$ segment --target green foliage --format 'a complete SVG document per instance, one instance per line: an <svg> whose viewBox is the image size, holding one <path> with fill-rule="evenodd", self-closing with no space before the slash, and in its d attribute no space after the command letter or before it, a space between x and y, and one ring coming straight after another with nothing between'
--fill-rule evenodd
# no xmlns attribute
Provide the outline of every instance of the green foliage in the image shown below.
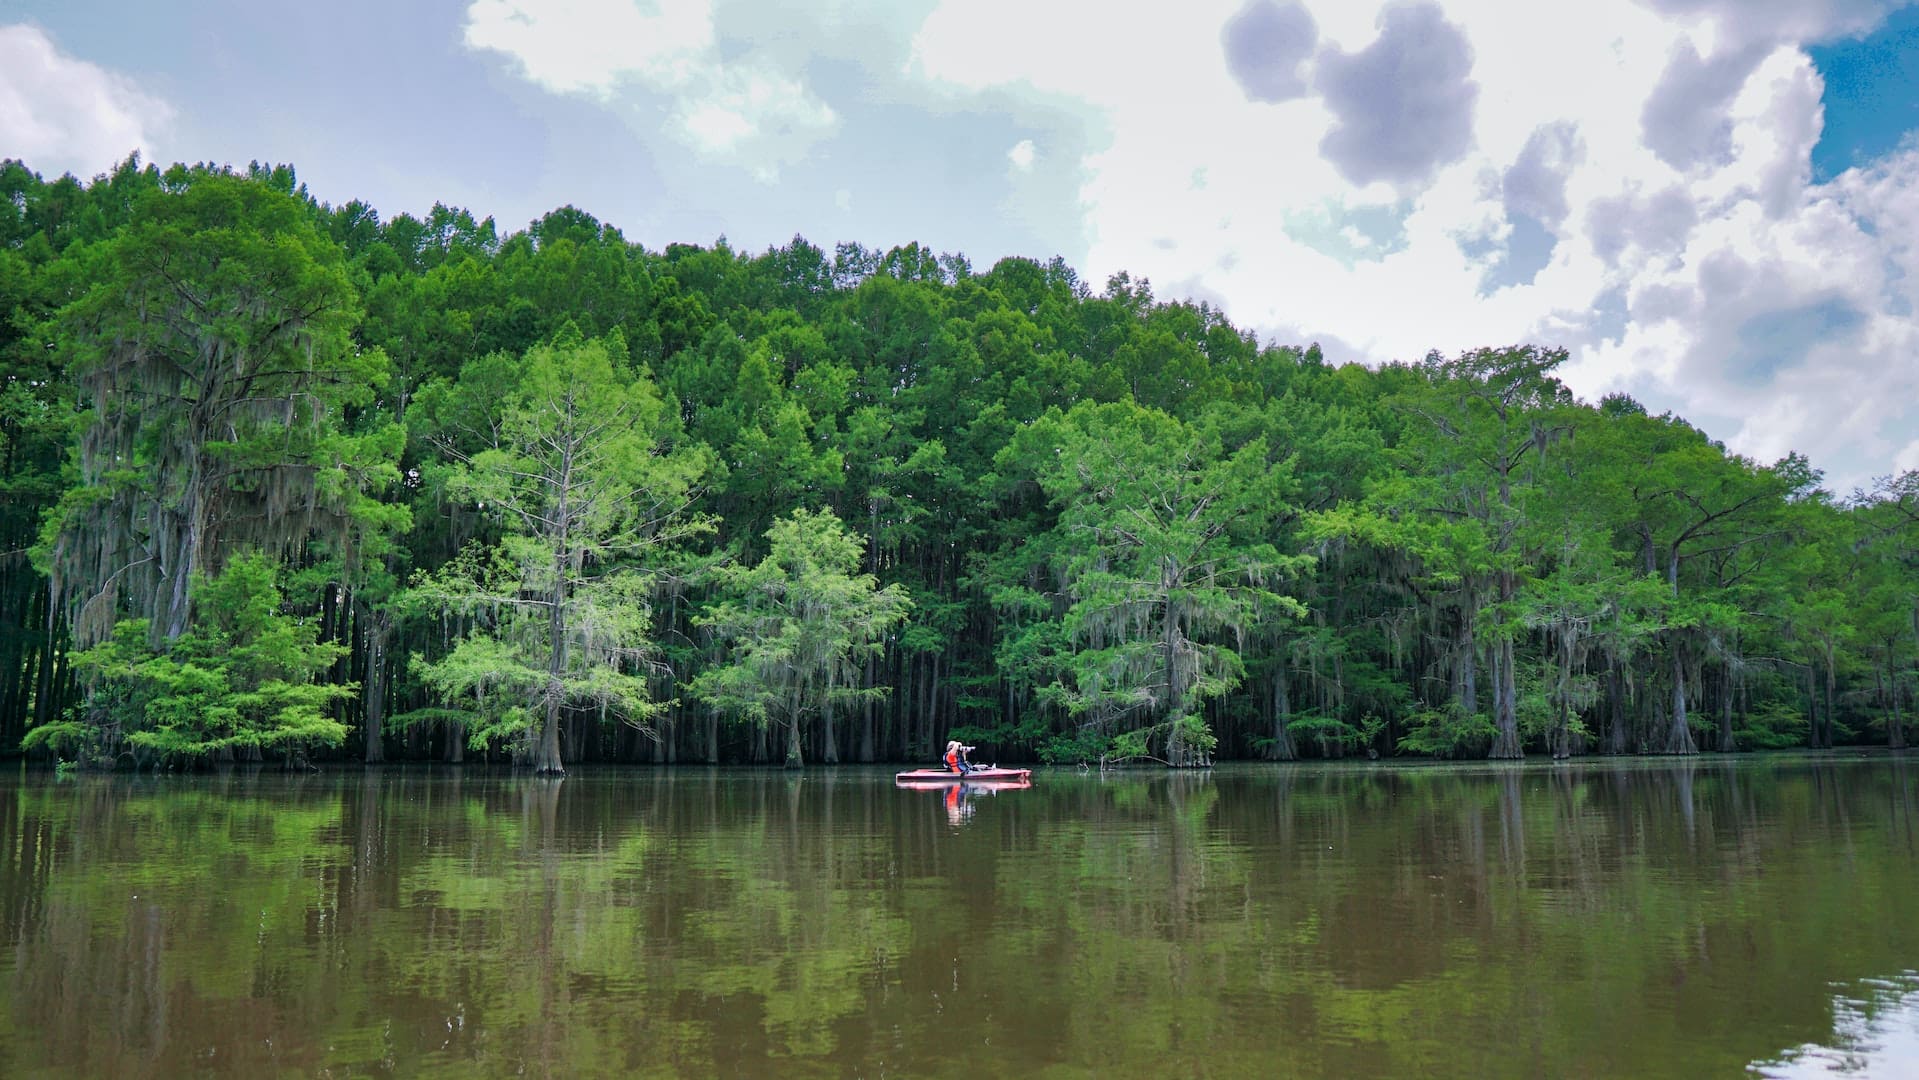
<svg viewBox="0 0 1919 1080"><path fill-rule="evenodd" d="M1482 756L1498 733L1489 716L1483 713L1468 714L1455 707L1438 709L1421 709L1407 717L1397 746L1400 752L1442 758L1466 758Z"/></svg>
<svg viewBox="0 0 1919 1080"><path fill-rule="evenodd" d="M47 722L31 729L21 738L21 750L30 751L45 748L58 755L83 752L97 735L95 728L79 720L69 719Z"/></svg>
<svg viewBox="0 0 1919 1080"><path fill-rule="evenodd" d="M1216 441L1158 412L1129 403L1077 406L1067 414L1051 413L995 459L1003 474L1029 471L1059 513L1052 535L1040 547L1068 602L1044 653L1030 658L1052 680L1039 686L1040 697L1116 738L1114 753L1121 757L1151 756L1155 749L1177 765L1207 758L1215 740L1196 707L1235 688L1245 671L1240 655L1219 638L1241 638L1263 620L1298 614L1298 603L1277 591L1280 582L1306 565L1306 559L1283 556L1265 540L1266 527L1283 510L1289 463L1272 461L1266 444L1258 439L1229 452ZM1001 603L1038 610L1028 592L1002 586Z"/></svg>
<svg viewBox="0 0 1919 1080"><path fill-rule="evenodd" d="M347 650L342 645L317 641L314 625L285 613L274 561L258 553L234 558L217 578L198 580L195 591L196 619L190 630L157 652L150 644L145 619L123 620L108 640L74 655L73 662L100 690L90 707L108 713L109 722L58 721L29 733L29 747L46 746L58 752L77 750L92 759L124 749L138 759L194 762L247 750L278 749L289 753L311 747L339 745L348 729L329 713L333 704L352 695L355 686L317 680Z"/></svg>
<svg viewBox="0 0 1919 1080"><path fill-rule="evenodd" d="M1384 727L1384 720L1376 715L1366 714L1354 723L1340 717L1310 711L1296 714L1286 723L1287 730L1296 741L1304 742L1310 740L1330 747L1351 750L1371 745Z"/></svg>
<svg viewBox="0 0 1919 1080"><path fill-rule="evenodd" d="M789 732L787 761L797 765L801 759L799 732L803 718L833 705L879 696L881 689L859 687L854 660L881 652L888 634L905 619L912 606L905 590L897 585L881 587L871 575L857 573L862 546L830 510L800 510L776 521L767 531L768 555L755 565L726 565L716 571L723 598L695 621L728 646L728 660L701 673L690 685L691 693L719 708L761 724L781 723Z"/></svg>
<svg viewBox="0 0 1919 1080"><path fill-rule="evenodd" d="M1805 745L1809 726L1808 719L1802 707L1776 700L1767 702L1744 714L1743 721L1736 729L1739 744L1750 749L1785 749Z"/></svg>
<svg viewBox="0 0 1919 1080"><path fill-rule="evenodd" d="M673 544L708 531L707 522L688 511L693 490L709 463L704 451L673 447L678 422L644 374L627 368L606 341L582 342L576 331L565 330L553 344L531 348L516 366L494 356L470 362L459 383L437 382L423 391L419 405L432 439L455 463L437 476L445 498L490 518L500 532L495 542L472 541L436 570L415 575L407 602L417 610L458 614L472 627L445 657L417 662L421 679L444 702L473 708L478 721L468 732L473 746L506 745L547 772L561 769L557 718L564 707L584 706L642 729L661 707L648 685L655 674L652 611L655 564Z"/></svg>
<svg viewBox="0 0 1919 1080"><path fill-rule="evenodd" d="M654 252L571 206L508 235L457 206L385 217L365 203L319 204L288 167L157 169L132 159L89 184L0 162L0 551L35 552L0 572L0 742L88 755L157 754L154 731L194 726L145 700L226 700L239 686L200 656L132 675L215 623L199 589L248 552L275 562L276 611L345 653L305 685L366 689L317 711L362 723L368 749L505 747L519 760L559 768L561 719L619 718L652 738L583 722L566 756L758 760L855 744L861 757L918 757L953 732L1012 756L1179 761L1378 750L1462 756L1776 745L1799 715L1810 746L1868 739L1903 745L1919 682L1919 473L1889 476L1842 500L1795 454L1769 465L1740 458L1693 425L1619 396L1583 404L1556 377L1564 352L1524 344L1375 367L1329 364L1318 346L1261 342L1206 305L1163 301L1125 272L1093 289L1063 263L1006 258L987 271L919 246L820 249L800 238L758 254L678 243ZM847 533L833 572L914 597L913 616L839 652L770 617L745 583L797 508L829 512Z"/></svg>
<svg viewBox="0 0 1919 1080"><path fill-rule="evenodd" d="M349 336L362 311L339 249L319 232L299 200L255 179L200 172L175 189L154 188L139 198L137 220L112 239L75 255L92 286L59 313L55 339L90 411L78 442L78 482L46 522L39 556L84 645L101 639L123 615L146 619L155 648L187 632L193 576L218 572L226 550L292 551L311 535L343 535L354 530L364 494L398 479L391 460L399 442L390 432L350 435L338 427L342 411L367 404L385 380L387 361L381 350L357 348Z"/></svg>
<svg viewBox="0 0 1919 1080"><path fill-rule="evenodd" d="M395 718L395 724L460 721L468 723L469 746L481 750L503 744L522 757L530 757L542 715L534 709L545 683L544 656L480 632L459 641L451 652L437 661L415 658L420 678L433 689L440 700L466 704L468 708L416 710ZM632 680L619 680L618 689L631 692ZM641 716L647 703L642 695L637 703Z"/></svg>
<svg viewBox="0 0 1919 1080"><path fill-rule="evenodd" d="M1038 750L1039 760L1048 764L1087 764L1118 756L1115 752L1115 740L1110 736L1082 729L1043 737Z"/></svg>

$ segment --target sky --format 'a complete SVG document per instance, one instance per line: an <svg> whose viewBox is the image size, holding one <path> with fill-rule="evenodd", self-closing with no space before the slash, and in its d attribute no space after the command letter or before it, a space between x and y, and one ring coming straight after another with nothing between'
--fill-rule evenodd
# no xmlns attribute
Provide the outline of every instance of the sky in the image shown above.
<svg viewBox="0 0 1919 1080"><path fill-rule="evenodd" d="M317 198L421 215L439 201L517 229L558 205L577 205L655 251L677 241L758 251L802 236L826 249L843 240L883 248L914 241L987 267L1004 256L1063 257L1097 290L1117 271L1150 280L1156 297L1210 302L1266 343L1320 343L1331 360L1376 363L1525 342L1568 349L1561 376L1585 400L1624 391L1765 463L1799 450L1839 495L1919 464L1919 14L1911 0L1217 0L442 0L206 0L179 5L100 0L0 0L0 152L46 174L98 175L136 149L146 160L291 163Z"/></svg>

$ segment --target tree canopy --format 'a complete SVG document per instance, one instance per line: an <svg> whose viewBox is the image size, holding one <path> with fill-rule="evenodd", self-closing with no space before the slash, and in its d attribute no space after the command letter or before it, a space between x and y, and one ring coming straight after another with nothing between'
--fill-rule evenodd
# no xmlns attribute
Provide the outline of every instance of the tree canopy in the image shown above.
<svg viewBox="0 0 1919 1080"><path fill-rule="evenodd" d="M332 753L350 739L370 759L499 756L551 771L573 761L925 760L952 736L988 746L997 759L1208 761L1233 757L1666 753L1906 741L1919 667L1919 482L1908 472L1853 493L1829 492L1803 457L1749 461L1687 422L1620 396L1581 402L1558 380L1565 353L1548 342L1335 365L1312 343L1263 342L1208 305L1166 300L1126 273L1094 286L1061 261L1007 258L988 268L917 245L648 246L577 207L560 208L516 231L442 204L421 217L317 200L287 166L157 168L132 159L88 183L0 166L0 533L0 744L100 762L184 763Z"/></svg>

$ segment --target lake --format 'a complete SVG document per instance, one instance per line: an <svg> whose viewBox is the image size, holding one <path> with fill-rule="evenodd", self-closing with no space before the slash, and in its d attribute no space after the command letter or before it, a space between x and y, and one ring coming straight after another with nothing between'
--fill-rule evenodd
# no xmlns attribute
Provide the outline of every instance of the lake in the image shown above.
<svg viewBox="0 0 1919 1080"><path fill-rule="evenodd" d="M1204 772L1038 770L1031 789L948 794L895 789L890 770L582 770L557 781L499 772L403 769L184 776L73 776L15 771L0 786L0 1076L566 1076L1635 1077L1919 1075L1919 763L1879 754L1473 766L1232 766Z"/></svg>

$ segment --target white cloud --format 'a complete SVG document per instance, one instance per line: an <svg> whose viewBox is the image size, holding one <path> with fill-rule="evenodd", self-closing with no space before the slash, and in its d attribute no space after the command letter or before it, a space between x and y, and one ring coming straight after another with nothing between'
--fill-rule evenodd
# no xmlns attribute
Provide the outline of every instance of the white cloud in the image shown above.
<svg viewBox="0 0 1919 1080"><path fill-rule="evenodd" d="M1753 41L1816 41L1860 34L1870 29L1890 10L1911 0L1644 0L1652 9L1704 25L1714 36L1734 48Z"/></svg>
<svg viewBox="0 0 1919 1080"><path fill-rule="evenodd" d="M1222 27L1221 42L1228 67L1248 98L1273 104L1303 96L1309 87L1302 71L1317 42L1317 26L1310 13L1299 3L1278 4L1270 0L1251 0Z"/></svg>
<svg viewBox="0 0 1919 1080"><path fill-rule="evenodd" d="M664 86L684 86L701 77L714 42L711 4L700 0L669 4L648 12L629 0L474 0L467 12L463 38L468 48L496 50L513 58L527 79L556 93L586 93L609 98L627 79Z"/></svg>
<svg viewBox="0 0 1919 1080"><path fill-rule="evenodd" d="M498 52L508 57L527 80L553 93L582 95L608 105L620 105L630 96L665 98L669 132L702 155L746 163L763 181L777 178L777 162L798 160L816 140L832 133L839 122L834 110L770 58L748 51L735 55L721 50L711 0L473 0L466 13L464 42L471 49Z"/></svg>
<svg viewBox="0 0 1919 1080"><path fill-rule="evenodd" d="M1914 439L1894 456L1892 472L1897 473L1919 469L1919 439Z"/></svg>
<svg viewBox="0 0 1919 1080"><path fill-rule="evenodd" d="M1580 361L1586 386L1624 388L1685 414L1741 452L1769 461L1791 450L1807 452L1841 492L1889 470L1919 423L1919 334L1903 275L1911 255L1898 225L1919 220L1919 152L1884 161L1869 173L1856 170L1827 185L1809 185L1806 158L1817 132L1818 86L1809 63L1796 49L1780 49L1757 67L1730 109L1728 162L1690 185L1699 218L1673 253L1628 248L1617 276L1631 285L1633 323L1620 342L1590 350Z"/></svg>
<svg viewBox="0 0 1919 1080"><path fill-rule="evenodd" d="M1320 142L1320 153L1334 162L1345 177L1360 185L1377 179L1402 184L1424 182L1438 166L1463 158L1472 143L1472 127L1479 89L1471 77L1473 58L1470 44L1435 3L1396 5L1381 12L1377 39L1351 55L1331 48L1321 54L1315 84L1338 119Z"/></svg>
<svg viewBox="0 0 1919 1080"><path fill-rule="evenodd" d="M165 129L174 115L169 105L141 91L130 79L62 53L45 32L29 23L0 27L0 155L21 158L33 168L49 175L68 171L85 177L103 171L137 149L152 158L155 133Z"/></svg>
<svg viewBox="0 0 1919 1080"><path fill-rule="evenodd" d="M922 26L908 70L948 92L1078 102L1097 119L1079 198L1090 243L1081 268L1093 283L1120 270L1220 302L1240 325L1341 342L1377 362L1528 339L1573 350L1564 377L1589 399L1619 388L1692 418L1735 449L1765 458L1806 450L1841 489L1909 454L1919 388L1919 264L1919 153L1815 187L1807 158L1820 130L1820 84L1801 43L1862 29L1881 6L1872 0L1766 1L1783 13L1773 33L1743 25L1735 0L1596 0L1576 5L1444 0L1423 22L1463 38L1470 69L1445 68L1444 86L1477 85L1477 97L1445 114L1442 146L1401 168L1343 154L1352 184L1326 159L1326 140L1342 121L1324 97L1327 57L1385 56L1444 35L1389 33L1412 20L1404 4L1308 0L1287 18L1317 30L1316 90L1294 95L1290 54L1261 37L1256 56L1230 28L1276 5L1214 0L1120 16L1091 0L1034 6L1021 0L944 0ZM1525 224L1537 272L1486 284L1517 255ZM1276 68L1247 83L1248 57L1280 54Z"/></svg>
<svg viewBox="0 0 1919 1080"><path fill-rule="evenodd" d="M1007 158L1013 170L1019 173L1027 173L1032 171L1036 160L1036 150L1034 142L1029 139L1025 139L1016 144L1008 151Z"/></svg>

